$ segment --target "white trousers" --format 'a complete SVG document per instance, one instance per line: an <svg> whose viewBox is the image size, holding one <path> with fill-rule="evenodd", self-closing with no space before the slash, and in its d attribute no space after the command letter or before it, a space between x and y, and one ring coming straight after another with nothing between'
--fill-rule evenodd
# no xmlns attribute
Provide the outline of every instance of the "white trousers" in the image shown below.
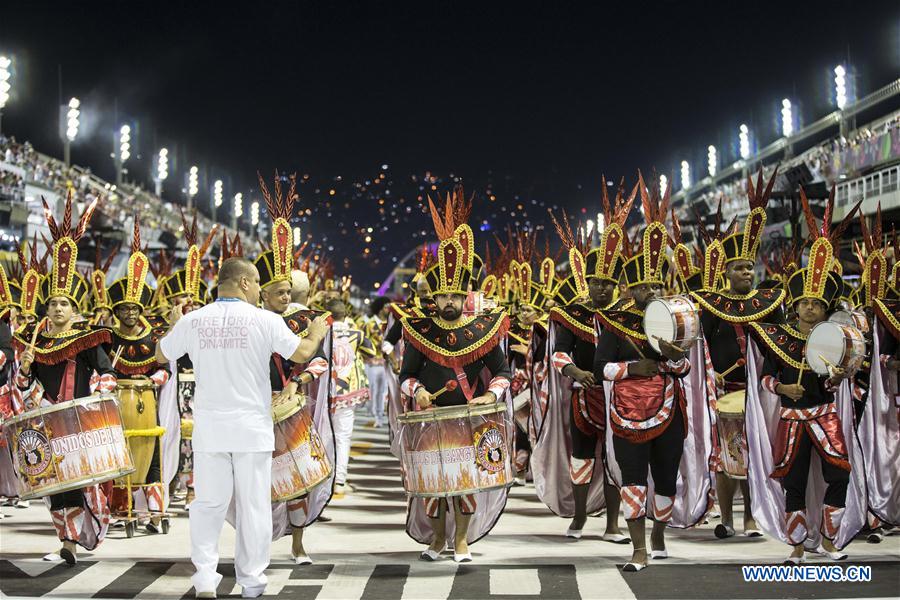
<svg viewBox="0 0 900 600"><path fill-rule="evenodd" d="M271 482L271 452L249 452L219 453L194 451L194 488L196 496L189 510L191 542L191 558L196 570L191 581L197 591L214 591L223 577L216 571L218 560L218 542L228 509L234 499L236 539L234 563L237 583L244 588L264 588L267 582L264 570L269 566L272 531Z"/></svg>
<svg viewBox="0 0 900 600"><path fill-rule="evenodd" d="M335 484L346 484L350 450L355 414L354 408L339 408L332 414L332 423L335 439L336 464L335 467Z"/></svg>
<svg viewBox="0 0 900 600"><path fill-rule="evenodd" d="M385 369L384 365L366 365L365 369L369 385L370 403L370 412L376 419L380 420L384 419L384 407L387 390L386 388Z"/></svg>

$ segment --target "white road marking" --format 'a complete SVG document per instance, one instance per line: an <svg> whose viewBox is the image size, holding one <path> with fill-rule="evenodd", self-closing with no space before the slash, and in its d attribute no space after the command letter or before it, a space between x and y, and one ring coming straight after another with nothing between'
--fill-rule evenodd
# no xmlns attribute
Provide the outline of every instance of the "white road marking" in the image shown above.
<svg viewBox="0 0 900 600"><path fill-rule="evenodd" d="M635 596L617 568L611 569L606 568L602 569L580 567L576 567L576 579L581 597L585 600L616 598L627 600L634 600Z"/></svg>
<svg viewBox="0 0 900 600"><path fill-rule="evenodd" d="M537 569L490 569L490 582L489 589L491 595L507 594L512 595L539 595L541 591L541 586Z"/></svg>
<svg viewBox="0 0 900 600"><path fill-rule="evenodd" d="M346 564L342 565L336 565L325 582L321 590L317 596L317 600L360 598L362 595L375 567L375 564Z"/></svg>
<svg viewBox="0 0 900 600"><path fill-rule="evenodd" d="M70 596L84 593L84 590L95 590L100 591L130 569L135 563L131 561L102 561L95 564L67 580L44 596Z"/></svg>
<svg viewBox="0 0 900 600"><path fill-rule="evenodd" d="M194 566L190 563L185 562L183 563L175 563L169 568L165 574L159 577L142 591L136 598L141 599L148 598L160 598L164 597L175 598L180 598L193 588L190 579L194 571Z"/></svg>
<svg viewBox="0 0 900 600"><path fill-rule="evenodd" d="M407 600L426 598L433 600L442 600L448 597L452 588L457 568L451 559L447 557L438 562L434 563L419 561L410 565L410 570L404 586L401 598Z"/></svg>

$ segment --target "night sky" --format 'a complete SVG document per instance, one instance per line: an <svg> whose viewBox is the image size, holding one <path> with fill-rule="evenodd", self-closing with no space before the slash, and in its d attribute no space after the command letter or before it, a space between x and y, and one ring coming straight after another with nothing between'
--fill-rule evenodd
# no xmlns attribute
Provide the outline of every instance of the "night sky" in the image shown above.
<svg viewBox="0 0 900 600"><path fill-rule="evenodd" d="M457 179L478 195L474 228L546 223L546 208L556 205L597 214L601 173L633 183L637 168L666 172L676 181L679 160L690 160L696 179L705 171L707 144L717 145L722 162L735 160L737 125L747 122L761 147L777 137L780 99L790 97L805 123L830 112L831 69L841 61L854 67L859 96L881 87L900 74L900 5L896 2L826 2L660 2L611 7L600 3L493 3L483 2L253 3L67 3L23 2L0 16L0 52L14 56L16 70L12 98L3 115L3 132L33 142L38 150L62 156L56 121L61 65L63 101L78 95L83 105L83 128L73 148L73 161L112 179L112 131L124 121L137 125L137 158L130 163L131 177L149 182L153 155L163 145L176 157L163 197L182 203L180 188L189 164L199 164L205 177L196 203L207 208L213 178L225 178L227 198L240 190L249 199L257 168L267 175L276 168L310 177L300 188L300 206L311 212L299 225L339 263L350 260L357 280L367 286L389 274L392 264L433 231L417 196L447 190Z"/></svg>

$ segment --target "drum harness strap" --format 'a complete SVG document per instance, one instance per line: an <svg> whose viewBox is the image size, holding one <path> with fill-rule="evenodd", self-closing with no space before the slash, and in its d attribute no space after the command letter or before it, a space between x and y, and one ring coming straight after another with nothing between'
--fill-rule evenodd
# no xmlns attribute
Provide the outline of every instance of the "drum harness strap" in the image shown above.
<svg viewBox="0 0 900 600"><path fill-rule="evenodd" d="M474 393L469 383L468 378L463 369L454 365L453 369L461 390L469 403L474 398Z"/></svg>
<svg viewBox="0 0 900 600"><path fill-rule="evenodd" d="M74 398L75 372L75 368L76 364L74 359L71 358L66 360L66 365L62 379L59 388L56 401L57 403L73 399Z"/></svg>

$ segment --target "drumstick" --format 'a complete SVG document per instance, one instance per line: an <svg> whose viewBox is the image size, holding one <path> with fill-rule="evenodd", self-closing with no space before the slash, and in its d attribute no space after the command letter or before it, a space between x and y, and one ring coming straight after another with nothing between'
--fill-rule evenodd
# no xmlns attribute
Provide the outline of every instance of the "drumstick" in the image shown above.
<svg viewBox="0 0 900 600"><path fill-rule="evenodd" d="M796 385L800 385L803 375L804 370L806 365L806 361L801 361L798 377Z"/></svg>
<svg viewBox="0 0 900 600"><path fill-rule="evenodd" d="M444 387L443 387L430 396L432 401L439 396L445 392L450 391L454 391L458 386L458 382L455 380L448 380Z"/></svg>
<svg viewBox="0 0 900 600"><path fill-rule="evenodd" d="M124 349L124 345L120 345L117 349L114 355L113 359L111 363L111 368L114 369Z"/></svg>
<svg viewBox="0 0 900 600"><path fill-rule="evenodd" d="M626 338L633 348L639 355L641 359L645 359L646 357L637 345L632 339L631 337L627 336L626 337Z"/></svg>
<svg viewBox="0 0 900 600"><path fill-rule="evenodd" d="M745 365L746 361L742 358L733 365L719 375L723 378L725 377L736 369Z"/></svg>
<svg viewBox="0 0 900 600"><path fill-rule="evenodd" d="M37 338L40 332L45 326L47 321L47 317L45 317L36 325L32 335L31 341L29 346L29 350L32 354L34 351Z"/></svg>

